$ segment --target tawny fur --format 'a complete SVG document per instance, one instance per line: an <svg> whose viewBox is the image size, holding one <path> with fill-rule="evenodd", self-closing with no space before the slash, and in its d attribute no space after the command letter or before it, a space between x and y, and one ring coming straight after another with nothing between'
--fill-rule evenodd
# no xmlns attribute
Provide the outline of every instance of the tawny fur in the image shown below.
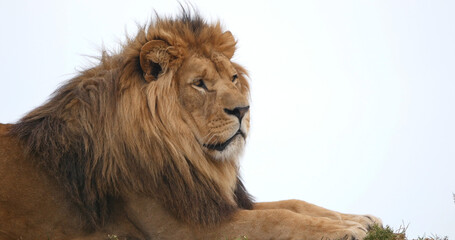
<svg viewBox="0 0 455 240"><path fill-rule="evenodd" d="M28 153L36 158L36 163L58 179L86 215L93 226L101 225L109 214L108 203L109 199L116 198L129 191L141 193L155 197L178 217L190 223L203 224L214 224L227 217L238 207L233 197L235 191L244 196L244 188L236 188L238 177L238 167L236 161L215 162L207 158L188 125L178 100L177 86L173 78L183 60L188 54L188 49L195 53L210 57L211 51L224 52L231 57L235 48L235 41L226 38L219 24L209 26L201 18L184 15L180 20L158 19L146 29L141 29L136 37L128 40L120 53L112 56L104 54L99 65L83 72L55 92L53 97L45 104L32 111L11 128L11 135L16 136L23 142ZM142 46L148 42L155 39L163 40L174 47L176 61L171 62L166 68L166 74L158 81L148 84L144 81L139 62L139 56ZM244 86L248 88L246 80L241 76ZM243 197L247 206L252 205Z"/></svg>
<svg viewBox="0 0 455 240"><path fill-rule="evenodd" d="M249 87L244 68L230 60L234 54L236 42L231 33L223 30L219 24L208 24L198 16L184 10L179 18L157 18L148 26L140 29L136 37L127 40L119 53L112 54L104 53L98 65L80 73L57 90L48 102L30 112L16 124L6 125L0 124L0 240L25 239L106 239L112 234L121 239L230 239L244 235L251 239L302 239L311 240L347 238L364 239L368 227L381 221L373 216L349 215L327 210L302 201L292 200L270 203L253 203L240 178L238 160L249 129Z"/></svg>

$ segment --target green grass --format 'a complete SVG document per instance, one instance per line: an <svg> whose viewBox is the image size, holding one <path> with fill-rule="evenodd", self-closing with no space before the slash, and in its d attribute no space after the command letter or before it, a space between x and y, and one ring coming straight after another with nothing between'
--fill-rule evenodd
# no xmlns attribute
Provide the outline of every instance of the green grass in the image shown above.
<svg viewBox="0 0 455 240"><path fill-rule="evenodd" d="M440 237L436 235L431 235L433 236L428 237L424 235L423 237L419 237L416 239L408 239L406 236L406 231L407 227L401 226L397 230L393 230L391 227L387 226L383 228L382 228L378 226L374 226L369 232L365 240L448 240L448 237Z"/></svg>
<svg viewBox="0 0 455 240"><path fill-rule="evenodd" d="M385 228L378 227L380 226L375 225L369 232L365 240L403 240L407 239L405 234L406 228L399 227L401 228L397 231L395 231L387 225Z"/></svg>

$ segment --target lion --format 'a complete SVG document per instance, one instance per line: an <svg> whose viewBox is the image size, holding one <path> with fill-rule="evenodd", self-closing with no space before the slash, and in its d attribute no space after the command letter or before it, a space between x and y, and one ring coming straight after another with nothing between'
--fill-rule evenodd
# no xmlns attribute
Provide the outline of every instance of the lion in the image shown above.
<svg viewBox="0 0 455 240"><path fill-rule="evenodd" d="M224 30L220 23L209 23L196 13L184 10L178 17L157 17L145 27L140 28L136 36L127 39L119 53L103 53L98 65L83 71L60 87L47 102L33 110L16 123L0 125L0 239L231 239L239 237L250 239L363 239L372 225L382 223L378 218L368 215L352 215L335 212L298 200L289 200L274 202L255 202L246 189L239 174L239 157L244 148L250 127L248 72L241 66L231 60L236 50L236 41L231 32Z"/></svg>

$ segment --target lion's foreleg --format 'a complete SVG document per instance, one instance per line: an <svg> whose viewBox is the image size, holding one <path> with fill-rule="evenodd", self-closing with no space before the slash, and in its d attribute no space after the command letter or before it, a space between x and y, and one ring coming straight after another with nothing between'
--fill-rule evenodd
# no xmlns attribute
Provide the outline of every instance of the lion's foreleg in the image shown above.
<svg viewBox="0 0 455 240"><path fill-rule="evenodd" d="M316 217L325 217L336 220L342 220L342 217L340 213L326 209L304 201L298 200L281 200L283 201L269 202L260 202L254 204L254 209L260 210L269 209L286 209L298 213L305 215Z"/></svg>
<svg viewBox="0 0 455 240"><path fill-rule="evenodd" d="M198 235L197 239L236 239L240 237L245 237L250 240L277 239L309 240L334 239L341 239L346 237L348 239L363 239L366 235L366 229L357 223L351 222L343 222L327 218L315 217L299 214L295 212L283 209L266 209L264 210L240 210L234 214L231 220L217 227L205 229Z"/></svg>
<svg viewBox="0 0 455 240"><path fill-rule="evenodd" d="M363 226L356 222L335 220L327 217L316 217L281 208L277 209L267 209L264 207L271 204L258 204L264 209L246 210L238 210L227 220L216 226L212 226L206 227L189 225L175 218L165 209L151 199L147 198L136 197L129 200L126 210L127 210L129 219L146 235L148 239L184 239L219 240L234 239L245 236L248 240L280 239L311 240L351 238L356 239L363 239L366 235L366 230Z"/></svg>
<svg viewBox="0 0 455 240"><path fill-rule="evenodd" d="M304 215L315 217L324 217L329 218L334 220L345 221L351 221L359 223L363 226L368 229L374 224L383 225L380 219L370 215L361 215L347 214L341 213L323 208L318 206L304 201L298 200L282 200L284 201L270 202L255 203L254 208L260 210L267 209L285 209Z"/></svg>

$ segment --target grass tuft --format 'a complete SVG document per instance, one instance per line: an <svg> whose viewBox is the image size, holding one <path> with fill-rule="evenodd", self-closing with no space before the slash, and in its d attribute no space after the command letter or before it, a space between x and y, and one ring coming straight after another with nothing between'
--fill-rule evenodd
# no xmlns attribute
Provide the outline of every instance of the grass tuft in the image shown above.
<svg viewBox="0 0 455 240"><path fill-rule="evenodd" d="M406 228L400 227L399 231L394 231L391 227L387 226L384 228L379 227L381 226L376 225L372 227L372 228L369 232L365 240L406 240L406 236L405 234Z"/></svg>
<svg viewBox="0 0 455 240"><path fill-rule="evenodd" d="M367 236L364 240L411 240L406 237L406 234L407 226L405 227L401 226L398 230L394 231L391 227L387 226L384 229L376 225L372 227ZM431 237L425 237L427 236L419 237L416 239L411 239L414 240L448 240L448 237L440 237L436 235L432 235Z"/></svg>

